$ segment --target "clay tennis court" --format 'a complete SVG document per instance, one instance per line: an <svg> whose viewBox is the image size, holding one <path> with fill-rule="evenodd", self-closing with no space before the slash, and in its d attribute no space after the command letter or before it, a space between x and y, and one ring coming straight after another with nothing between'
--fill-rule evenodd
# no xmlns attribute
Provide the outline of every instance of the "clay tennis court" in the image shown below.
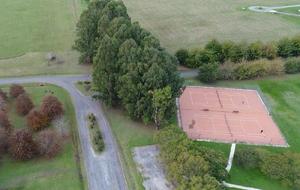
<svg viewBox="0 0 300 190"><path fill-rule="evenodd" d="M284 146L288 146L278 127L273 120L258 93L254 90L235 89L225 88L197 87L186 87L179 99L179 118L181 126L187 134L189 138L196 140L211 141L230 143L241 143L261 145Z"/></svg>

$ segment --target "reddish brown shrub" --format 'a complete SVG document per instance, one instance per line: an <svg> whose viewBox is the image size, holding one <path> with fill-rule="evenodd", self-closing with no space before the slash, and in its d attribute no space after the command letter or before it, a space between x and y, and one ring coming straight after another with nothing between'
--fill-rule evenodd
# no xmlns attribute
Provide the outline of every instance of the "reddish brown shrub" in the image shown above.
<svg viewBox="0 0 300 190"><path fill-rule="evenodd" d="M45 96L43 99L41 107L41 112L47 116L50 121L51 121L59 116L63 114L63 106L61 102L54 96L48 95L49 96Z"/></svg>
<svg viewBox="0 0 300 190"><path fill-rule="evenodd" d="M58 133L54 130L52 130L48 129L48 130L41 131L38 135L36 140L38 147L39 154L47 158L52 158L56 156L62 149L63 145L62 139Z"/></svg>
<svg viewBox="0 0 300 190"><path fill-rule="evenodd" d="M5 153L7 146L7 138L8 134L5 130L4 128L0 128L0 157Z"/></svg>
<svg viewBox="0 0 300 190"><path fill-rule="evenodd" d="M8 148L9 152L14 159L19 160L28 160L34 158L37 154L37 145L35 141L34 142L32 134L30 131L25 129L21 129L21 130L14 131L10 136L8 142Z"/></svg>
<svg viewBox="0 0 300 190"><path fill-rule="evenodd" d="M37 110L32 109L27 116L27 124L29 128L35 131L41 130L49 125L48 119L46 115Z"/></svg>
<svg viewBox="0 0 300 190"><path fill-rule="evenodd" d="M24 93L24 94L19 95L16 100L16 110L18 114L23 115L23 116L28 114L31 109L32 111L32 109L34 106L32 101L28 95Z"/></svg>
<svg viewBox="0 0 300 190"><path fill-rule="evenodd" d="M14 98L15 98L24 93L25 93L25 91L23 87L23 86L17 84L13 84L12 86L11 84L10 91L10 96Z"/></svg>
<svg viewBox="0 0 300 190"><path fill-rule="evenodd" d="M6 100L7 98L7 93L5 92L1 89L0 90L0 98L3 98L1 99Z"/></svg>
<svg viewBox="0 0 300 190"><path fill-rule="evenodd" d="M1 110L0 111L0 129L1 127L4 128L8 133L11 129L11 124L7 115L6 112L5 112Z"/></svg>

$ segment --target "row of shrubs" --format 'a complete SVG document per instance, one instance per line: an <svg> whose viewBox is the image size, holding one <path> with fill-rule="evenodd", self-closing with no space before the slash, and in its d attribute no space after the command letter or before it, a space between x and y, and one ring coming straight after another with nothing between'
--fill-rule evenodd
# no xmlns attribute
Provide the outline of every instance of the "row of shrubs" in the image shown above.
<svg viewBox="0 0 300 190"><path fill-rule="evenodd" d="M298 153L284 152L286 153L272 153L266 150L261 149L257 148L243 148L241 149L237 149L234 160L235 163L241 167L248 169L258 169L265 175L273 179L279 180L286 185L292 187L292 189L299 190L300 188L300 154Z"/></svg>
<svg viewBox="0 0 300 190"><path fill-rule="evenodd" d="M228 62L220 65L216 63L205 64L199 67L199 79L204 82L212 82L216 80L243 80L259 78L267 76L272 76L281 75L285 73L290 74L296 73L300 72L300 58L296 57L295 58L281 59L270 60L264 59L249 62L245 61L238 64Z"/></svg>
<svg viewBox="0 0 300 190"><path fill-rule="evenodd" d="M190 68L199 68L201 65L211 63L217 63L222 64L226 62L239 63L243 61L251 61L265 58L271 60L277 57L287 58L300 56L300 35L292 38L284 38L277 42L269 43L256 42L248 44L244 42L245 43L237 43L230 41L224 42L222 43L216 40L213 40L207 43L205 47L201 49L191 49L193 50L182 49L178 50L175 54L180 64L186 66Z"/></svg>
<svg viewBox="0 0 300 190"><path fill-rule="evenodd" d="M60 101L56 97L48 95L44 97L40 107L40 110L34 109L34 105L30 97L21 85L11 85L9 92L9 97L5 91L0 89L0 98L2 101L0 112L0 154L9 153L11 157L17 160L26 160L38 157L39 156L43 156L47 158L51 158L58 154L62 148L63 144L62 135L53 129L49 129L42 131L41 130L49 126L52 121L63 114L63 107ZM8 111L12 109L7 105L14 105L12 101L15 101L16 109L17 113L22 117L26 117L28 129L24 128L18 130L13 127L8 116ZM38 131L42 132L34 133Z"/></svg>
<svg viewBox="0 0 300 190"><path fill-rule="evenodd" d="M88 124L90 132L90 135L92 139L93 147L94 148L96 152L101 152L103 151L105 147L101 132L97 124L97 120L94 114L93 113L89 113L91 114L88 114L88 120L89 124Z"/></svg>

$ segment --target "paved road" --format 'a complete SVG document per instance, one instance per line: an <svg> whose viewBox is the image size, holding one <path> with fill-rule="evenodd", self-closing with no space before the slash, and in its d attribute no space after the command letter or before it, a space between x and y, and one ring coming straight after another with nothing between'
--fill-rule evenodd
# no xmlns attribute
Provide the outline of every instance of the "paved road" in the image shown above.
<svg viewBox="0 0 300 190"><path fill-rule="evenodd" d="M69 93L72 99L75 108L80 140L88 182L89 190L127 190L127 186L120 160L120 157L117 144L112 134L109 124L105 118L100 104L94 101L89 97L82 95L76 88L74 84L76 81L85 80L89 80L88 76L79 75L77 76L42 76L18 78L10 78L0 79L0 84L25 83L51 83L66 89ZM97 118L101 130L104 138L105 146L105 151L100 155L96 155L91 147L88 130L85 119L88 112L93 112Z"/></svg>
<svg viewBox="0 0 300 190"><path fill-rule="evenodd" d="M251 6L247 8L250 10L256 12L262 12L266 13L281 14L291 16L295 16L300 17L300 14L289 13L285 12L278 11L278 10L286 8L299 7L300 9L300 4L298 4L296 5L280 6Z"/></svg>

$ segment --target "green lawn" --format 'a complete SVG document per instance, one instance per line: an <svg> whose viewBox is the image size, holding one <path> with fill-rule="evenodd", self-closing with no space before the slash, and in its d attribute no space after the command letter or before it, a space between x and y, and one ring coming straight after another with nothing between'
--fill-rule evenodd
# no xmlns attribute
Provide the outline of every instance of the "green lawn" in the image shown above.
<svg viewBox="0 0 300 190"><path fill-rule="evenodd" d="M88 73L90 69L86 66L82 66L78 65L78 53L71 49L75 38L75 26L81 12L86 5L86 0L29 0L25 1L19 0L12 1L8 0L0 0L0 23L1 27L0 34L0 77L32 75L57 74L71 74ZM46 60L46 56L49 52L53 52L64 62L61 64L54 63L49 65Z"/></svg>
<svg viewBox="0 0 300 190"><path fill-rule="evenodd" d="M122 163L124 167L126 179L130 190L139 190L144 189L143 184L142 186L143 180L141 174L137 170L136 165L133 159L132 154L132 149L133 147L149 145L154 144L153 140L153 136L156 132L153 126L146 126L141 123L135 122L126 117L122 111L118 110L105 108L105 112L108 119L111 127L115 136L120 147L121 152L122 156Z"/></svg>
<svg viewBox="0 0 300 190"><path fill-rule="evenodd" d="M300 11L300 6L296 7L286 8L281 9L277 9L277 11L289 13L298 14L300 15L299 9Z"/></svg>
<svg viewBox="0 0 300 190"><path fill-rule="evenodd" d="M288 75L274 78L272 77L260 80L246 81L222 81L212 85L217 86L234 87L243 88L260 89L263 93L264 97L267 101L267 105L270 107L273 118L276 122L290 145L290 148L283 148L261 147L271 151L278 152L287 151L291 151L300 153L300 117L299 119L300 111L300 101L298 97L300 96L300 75ZM259 188L266 190L287 190L289 188L282 185L277 181L272 180L262 175L262 173L256 170L245 170L234 165L230 174L231 178L228 182ZM203 84L194 79L186 80L186 84L191 85L203 85ZM224 148L222 144L212 146L221 150L225 149L225 153L230 146ZM244 146L247 147L247 145L238 145L237 148Z"/></svg>
<svg viewBox="0 0 300 190"><path fill-rule="evenodd" d="M220 40L248 41L250 42L258 40L267 41L277 40L279 38L299 34L300 22L296 22L299 18L291 18L280 15L275 15L267 13L258 13L247 10L247 7L254 5L271 6L275 6L295 4L300 2L297 0L288 0L284 1L278 0L228 0L224 1L216 0L188 0L184 1L180 0L123 0L128 9L129 14L134 21L139 21L141 25L158 37L164 47L173 52L180 48L200 47L212 38L216 38Z"/></svg>
<svg viewBox="0 0 300 190"><path fill-rule="evenodd" d="M37 190L44 189L55 190L68 189L72 190L87 189L84 174L81 173L83 165L81 164L79 142L77 131L77 127L74 108L68 93L63 89L53 85L47 85L42 87L37 84L28 84L24 87L34 102L35 106L39 106L42 98L45 94L45 90L50 90L54 92L54 95L58 97L61 102L63 102L65 110L65 117L69 124L68 128L71 135L69 139L66 139L66 144L61 154L50 160L43 159L39 159L23 162L11 160L9 156L5 156L0 162L0 189L8 189ZM10 113L9 115L13 125L18 128L25 127L25 120L16 114L15 109L10 109ZM8 86L1 86L3 90L8 90Z"/></svg>

